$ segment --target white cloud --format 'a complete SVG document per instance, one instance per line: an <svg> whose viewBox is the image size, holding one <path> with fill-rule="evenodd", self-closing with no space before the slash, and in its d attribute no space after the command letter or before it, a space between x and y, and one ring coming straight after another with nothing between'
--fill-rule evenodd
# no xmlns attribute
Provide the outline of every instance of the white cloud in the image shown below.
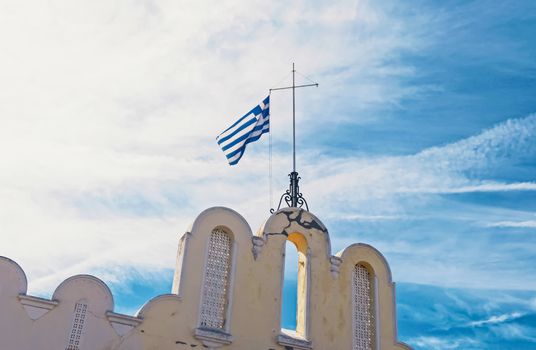
<svg viewBox="0 0 536 350"><path fill-rule="evenodd" d="M520 340L527 341L532 343L536 342L536 337L534 337L534 332L532 327L529 327L522 325L517 324L502 324L495 326L490 327L491 332L504 339Z"/></svg>
<svg viewBox="0 0 536 350"><path fill-rule="evenodd" d="M61 280L75 273L97 271L104 265L146 268L173 268L177 237L203 208L215 205L229 205L245 215L255 230L268 215L266 167L261 145L249 152L238 168L228 168L213 139L230 120L260 98L290 69L291 60L297 61L299 71L314 72L321 78L322 92L313 90L304 100L313 109L329 111L339 99L360 101L360 109L382 104L398 105L402 99L421 94L437 86L416 87L403 85L400 80L415 74L415 69L394 60L400 51L410 52L425 46L426 15L416 15L410 22L379 10L373 2L344 1L326 4L249 1L206 3L119 1L97 1L75 5L68 1L0 4L0 41L4 44L0 61L0 164L0 224L3 254L17 260L29 274L30 290L49 294ZM485 167L512 152L526 152L527 140L534 137L535 115L521 119L511 120L474 137L409 156L365 158L323 158L313 154L303 155L313 161L302 167L308 198L316 214L340 213L339 218L375 221L390 221L408 217L402 196L415 196L420 204L427 201L427 195L479 191L534 190L535 183L502 183L468 178L463 172L474 167ZM291 159L278 153L274 158L276 188L286 188L285 170ZM282 143L291 136L283 118L273 118L274 138ZM325 120L364 123L375 117L326 113ZM273 115L289 115L288 96L281 94L273 105ZM407 242L385 244L379 241L380 249L401 253L412 248ZM405 280L419 280L423 272L415 271ZM301 116L300 123L309 124L311 116Z"/></svg>
<svg viewBox="0 0 536 350"><path fill-rule="evenodd" d="M508 183L482 179L469 176L472 172L483 172L489 167L512 154L533 154L532 141L536 135L536 115L531 115L525 118L509 120L479 134L457 142L439 147L430 148L411 156L368 158L340 158L320 159L306 168L303 177L317 179L307 184L308 189L313 188L314 201L318 203L336 203L347 211L338 212L343 218L365 208L369 211L361 215L382 215L391 216L404 215L404 210L397 198L407 195L420 196L422 201L427 201L423 195L434 194L447 194L481 192L532 191L536 190L536 182L520 182ZM340 186L344 184L345 196L339 196ZM327 168L331 169L329 173L324 172Z"/></svg>
<svg viewBox="0 0 536 350"><path fill-rule="evenodd" d="M401 193L435 193L442 194L440 193L449 194L463 193L486 192L494 192L517 191L536 191L536 183L531 182L509 183L501 183L489 181L485 181L481 183L473 185L448 188L415 188L405 189L403 188L398 191Z"/></svg>
<svg viewBox="0 0 536 350"><path fill-rule="evenodd" d="M426 349L437 350L458 349L463 346L472 345L477 345L480 343L476 340L471 338L465 337L456 338L450 337L446 339L437 337L429 336L422 336L410 340L409 343L422 348Z"/></svg>
<svg viewBox="0 0 536 350"><path fill-rule="evenodd" d="M66 1L28 3L4 3L0 5L0 40L3 44L0 60L0 157L2 164L0 183L2 254L17 260L29 274L31 291L51 291L63 279L74 273L96 271L102 265L118 265L172 267L177 235L204 207L223 204L242 210L255 229L269 212L258 212L267 206L257 179L264 179L265 169L227 168L213 138L234 117L260 98L289 70L292 60L296 61L299 71L317 73L323 77L324 94L331 97L349 93L368 104L395 101L408 93L397 82L400 77L414 73L393 62L388 65L381 63L383 55L401 49L410 50L419 40L411 40L401 20L389 17L369 2L340 1L333 4L322 4L250 1L232 1L217 3L166 1L95 1L83 4ZM285 102L288 96L281 94L273 107L273 114L289 114ZM282 119L274 119L273 126L281 140L290 136ZM357 77L360 89L346 89L343 85ZM259 163L255 152L248 152L249 165ZM375 72L382 72L377 82L370 78ZM329 73L337 67L347 67L336 74ZM289 161L275 157L278 162Z"/></svg>
<svg viewBox="0 0 536 350"><path fill-rule="evenodd" d="M404 218L402 216L390 215L376 215L356 214L352 214L350 215L343 216L337 215L334 217L337 219L349 220L370 221L374 221L395 220L399 220Z"/></svg>
<svg viewBox="0 0 536 350"><path fill-rule="evenodd" d="M498 315L499 316L492 316L489 318L484 320L474 321L470 322L469 325L472 326L479 327L484 325L497 324L498 324L513 320L523 316L521 313L517 312L513 312L513 313Z"/></svg>
<svg viewBox="0 0 536 350"><path fill-rule="evenodd" d="M536 221L534 220L529 220L525 221L503 221L488 223L487 226L490 227L507 227L528 228L536 228Z"/></svg>
<svg viewBox="0 0 536 350"><path fill-rule="evenodd" d="M530 301L530 305L532 309L536 311L536 296L534 299L533 297Z"/></svg>
<svg viewBox="0 0 536 350"><path fill-rule="evenodd" d="M416 156L426 163L432 164L439 171L462 171L476 167L481 168L487 168L496 165L498 161L508 158L517 153L522 152L526 154L530 154L536 151L532 141L536 132L536 115L534 114L524 118L514 119L510 119L476 135L445 146L433 147L421 152Z"/></svg>

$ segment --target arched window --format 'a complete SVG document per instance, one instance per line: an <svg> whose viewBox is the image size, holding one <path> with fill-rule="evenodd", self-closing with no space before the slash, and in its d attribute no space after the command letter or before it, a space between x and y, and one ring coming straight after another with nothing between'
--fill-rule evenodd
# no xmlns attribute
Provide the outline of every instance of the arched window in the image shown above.
<svg viewBox="0 0 536 350"><path fill-rule="evenodd" d="M221 228L215 228L210 235L204 275L204 282L202 292L202 298L200 314L200 327L225 330L226 325L230 272L231 268L232 242L230 234Z"/></svg>
<svg viewBox="0 0 536 350"><path fill-rule="evenodd" d="M362 264L358 264L354 266L352 286L353 304L353 350L371 350L375 349L375 335L376 331L375 320L375 302L374 277L367 267Z"/></svg>
<svg viewBox="0 0 536 350"><path fill-rule="evenodd" d="M81 347L82 337L84 333L85 322L88 306L88 304L83 300L79 300L75 305L73 316L73 321L71 326L71 330L68 338L66 350L79 350Z"/></svg>

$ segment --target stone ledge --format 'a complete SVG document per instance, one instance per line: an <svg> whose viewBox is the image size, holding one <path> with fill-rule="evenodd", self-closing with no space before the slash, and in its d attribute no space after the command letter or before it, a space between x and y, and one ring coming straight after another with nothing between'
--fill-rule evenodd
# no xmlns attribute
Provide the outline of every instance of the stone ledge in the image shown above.
<svg viewBox="0 0 536 350"><path fill-rule="evenodd" d="M20 302L23 306L28 315L32 320L36 320L54 308L59 304L58 301L45 299L21 294L18 298Z"/></svg>
<svg viewBox="0 0 536 350"><path fill-rule="evenodd" d="M115 313L111 311L106 312L106 316L108 320L116 332L120 336L124 335L137 326L142 323L142 319L135 317L122 314Z"/></svg>
<svg viewBox="0 0 536 350"><path fill-rule="evenodd" d="M285 329L282 329L280 334L277 339L279 345L292 347L296 349L305 350L312 350L312 342L307 340L303 337L294 331Z"/></svg>
<svg viewBox="0 0 536 350"><path fill-rule="evenodd" d="M194 330L194 334L195 338L200 339L202 343L210 349L212 349L231 344L233 340L232 335L225 332L223 330L210 328L203 328L199 327Z"/></svg>

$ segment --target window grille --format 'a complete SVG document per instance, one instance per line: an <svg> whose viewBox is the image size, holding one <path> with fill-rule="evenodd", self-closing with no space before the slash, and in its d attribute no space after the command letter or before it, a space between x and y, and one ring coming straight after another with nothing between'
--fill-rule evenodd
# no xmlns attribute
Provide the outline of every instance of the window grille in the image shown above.
<svg viewBox="0 0 536 350"><path fill-rule="evenodd" d="M228 282L230 273L231 257L231 236L221 228L217 228L212 231L209 241L206 265L204 280L200 318L200 327L219 329L224 329L225 325L226 313L228 297L227 296L229 284Z"/></svg>
<svg viewBox="0 0 536 350"><path fill-rule="evenodd" d="M372 276L369 271L365 266L359 264L355 266L353 273L353 329L354 342L353 349L356 350L373 350L374 339L375 335L375 318L373 292L373 287L371 281Z"/></svg>
<svg viewBox="0 0 536 350"><path fill-rule="evenodd" d="M80 350L80 348L83 332L88 305L82 302L79 302L75 304L73 321L67 347L66 350Z"/></svg>

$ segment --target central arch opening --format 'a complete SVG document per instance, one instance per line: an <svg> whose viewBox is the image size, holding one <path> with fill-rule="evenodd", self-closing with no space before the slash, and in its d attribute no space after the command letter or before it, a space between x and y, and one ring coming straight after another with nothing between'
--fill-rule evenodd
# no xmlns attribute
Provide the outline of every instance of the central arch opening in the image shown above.
<svg viewBox="0 0 536 350"><path fill-rule="evenodd" d="M296 246L291 242L287 240L285 246L285 254L284 277L283 285L282 308L282 317L281 326L283 329L296 330L297 301L298 295L297 282L298 264L297 266L298 256L298 252Z"/></svg>
<svg viewBox="0 0 536 350"><path fill-rule="evenodd" d="M285 247L285 257L284 276L282 296L282 314L281 325L282 329L290 330L305 338L306 336L306 327L308 296L307 297L308 287L308 264L307 260L308 250L307 242L304 236L299 233L291 233L288 237Z"/></svg>

